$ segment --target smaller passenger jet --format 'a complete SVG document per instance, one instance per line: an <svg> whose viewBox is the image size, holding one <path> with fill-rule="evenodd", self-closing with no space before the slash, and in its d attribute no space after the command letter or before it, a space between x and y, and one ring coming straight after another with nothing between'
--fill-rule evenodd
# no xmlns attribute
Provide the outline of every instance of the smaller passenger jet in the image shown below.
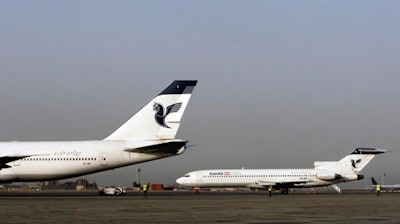
<svg viewBox="0 0 400 224"><path fill-rule="evenodd" d="M341 192L340 188L335 184L339 183L363 179L363 175L359 173L372 159L377 154L386 152L387 150L371 148L357 148L351 153L338 161L315 161L313 169L228 169L206 170L195 171L188 173L176 180L177 183L183 186L197 188L210 188L225 187L229 188L240 187L256 189L257 188L267 188L270 186L275 189L279 189L283 193L288 193L289 188L305 188L326 186L330 186L339 193Z"/></svg>
<svg viewBox="0 0 400 224"><path fill-rule="evenodd" d="M400 190L400 184L395 184L389 185L383 184L385 185L381 185L381 190L388 191ZM380 184L373 178L375 177L371 177L372 185L371 184L371 189L375 190L376 189L376 185Z"/></svg>
<svg viewBox="0 0 400 224"><path fill-rule="evenodd" d="M57 180L89 174L167 157L178 155L185 152L187 141L175 138L184 112L197 82L196 80L179 80L172 83L145 106L109 136L102 140L80 141L6 142L0 142L0 183L40 181Z"/></svg>

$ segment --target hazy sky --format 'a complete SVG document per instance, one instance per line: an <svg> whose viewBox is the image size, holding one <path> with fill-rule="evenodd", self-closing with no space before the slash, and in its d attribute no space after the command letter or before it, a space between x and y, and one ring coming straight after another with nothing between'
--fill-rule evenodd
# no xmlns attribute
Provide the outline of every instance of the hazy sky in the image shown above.
<svg viewBox="0 0 400 224"><path fill-rule="evenodd" d="M338 160L357 147L382 147L393 151L375 158L363 172L367 179L351 184L340 184L342 188L368 186L372 175L379 178L384 171L387 175L386 183L400 183L399 161L400 157L400 73L400 1L339 1L0 1L0 141L92 140L105 138L175 79L199 79L177 137L188 140L195 145L182 155L87 176L90 180L102 185L113 184L131 186L138 168L142 168L142 181L168 184L189 171L211 168L312 168L315 160Z"/></svg>

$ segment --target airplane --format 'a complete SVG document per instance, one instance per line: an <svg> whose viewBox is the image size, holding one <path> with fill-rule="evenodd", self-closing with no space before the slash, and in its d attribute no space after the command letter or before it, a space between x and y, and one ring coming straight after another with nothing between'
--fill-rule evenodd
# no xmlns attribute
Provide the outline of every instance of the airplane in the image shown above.
<svg viewBox="0 0 400 224"><path fill-rule="evenodd" d="M372 159L375 155L386 152L388 150L373 148L358 148L346 156L338 161L315 161L313 169L226 169L204 170L194 171L186 174L175 181L185 187L191 187L195 189L197 194L199 188L235 188L266 189L271 187L276 190L281 190L281 193L287 194L290 188L308 188L326 186L330 186L340 194L342 190L335 184L339 183L363 179L363 175L359 173Z"/></svg>
<svg viewBox="0 0 400 224"><path fill-rule="evenodd" d="M65 179L117 168L182 154L186 150L187 140L175 139L183 114L198 80L176 80L165 89L109 136L101 140L83 141L54 141L32 142L0 142L0 183L23 182L32 182Z"/></svg>
<svg viewBox="0 0 400 224"><path fill-rule="evenodd" d="M394 184L392 185L381 185L381 190L385 191L389 191L400 190L400 184ZM371 177L372 184L371 186L371 190L375 190L376 189L376 185L380 184L373 178L375 177Z"/></svg>

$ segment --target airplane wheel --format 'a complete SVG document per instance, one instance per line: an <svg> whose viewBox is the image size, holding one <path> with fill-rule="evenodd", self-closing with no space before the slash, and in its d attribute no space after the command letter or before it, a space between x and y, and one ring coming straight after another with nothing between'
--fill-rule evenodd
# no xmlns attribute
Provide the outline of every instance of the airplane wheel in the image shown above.
<svg viewBox="0 0 400 224"><path fill-rule="evenodd" d="M281 194L288 194L289 192L289 190L287 189L283 189L281 192Z"/></svg>

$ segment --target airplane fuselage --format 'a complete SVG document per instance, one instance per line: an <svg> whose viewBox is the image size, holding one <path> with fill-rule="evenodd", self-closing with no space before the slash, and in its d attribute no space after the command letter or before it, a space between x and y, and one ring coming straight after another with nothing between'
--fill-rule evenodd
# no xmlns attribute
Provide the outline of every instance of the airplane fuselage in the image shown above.
<svg viewBox="0 0 400 224"><path fill-rule="evenodd" d="M199 187L207 188L220 187L232 187L282 189L285 193L290 188L301 188L327 186L331 186L339 193L341 192L340 188L336 186L336 183L346 182L363 179L363 175L359 173L372 159L376 155L386 152L388 150L373 148L358 148L338 161L314 161L314 169L233 169L201 170L188 173L176 180L177 183L183 186L196 188Z"/></svg>
<svg viewBox="0 0 400 224"><path fill-rule="evenodd" d="M226 170L204 170L191 172L180 178L176 182L182 185L189 187L205 187L203 188L224 187L265 188L269 185L282 184L280 185L286 188L326 186L341 182L356 180L359 176L352 174L344 174L339 178L333 178L329 180L322 180L318 178L318 174L325 171L313 169L240 169L234 170L230 169Z"/></svg>
<svg viewBox="0 0 400 224"><path fill-rule="evenodd" d="M175 80L134 115L112 133L102 140L88 141L16 142L0 142L0 183L58 180L66 178L74 177L158 159L181 154L185 151L187 141L176 139L175 137L181 123L181 119L186 108L194 88L197 84L197 80Z"/></svg>
<svg viewBox="0 0 400 224"><path fill-rule="evenodd" d="M0 143L0 152L12 156L18 156L23 155L29 152L32 156L13 161L7 164L10 168L0 169L0 183L51 180L61 179L79 176L102 171L121 167L175 155L177 154L166 153L150 154L126 151L126 149L136 148L137 146L148 145L149 142L125 140L101 140L97 141L76 141L54 142L4 142Z"/></svg>

